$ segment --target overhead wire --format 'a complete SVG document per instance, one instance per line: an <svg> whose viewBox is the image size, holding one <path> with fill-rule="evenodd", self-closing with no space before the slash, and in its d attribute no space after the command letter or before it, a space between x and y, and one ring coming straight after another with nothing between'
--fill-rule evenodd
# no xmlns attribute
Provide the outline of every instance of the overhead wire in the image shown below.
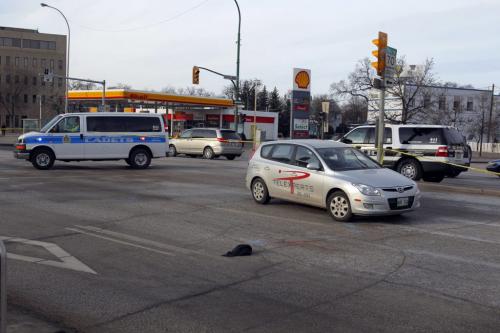
<svg viewBox="0 0 500 333"><path fill-rule="evenodd" d="M73 23L81 28L93 31L100 32L108 32L112 33L121 32L127 32L145 29L166 23L173 21L185 15L190 12L195 10L209 2L211 0L203 0L197 4L177 14L163 20L153 23L145 25L140 26L121 29L103 29L91 27L74 22Z"/></svg>

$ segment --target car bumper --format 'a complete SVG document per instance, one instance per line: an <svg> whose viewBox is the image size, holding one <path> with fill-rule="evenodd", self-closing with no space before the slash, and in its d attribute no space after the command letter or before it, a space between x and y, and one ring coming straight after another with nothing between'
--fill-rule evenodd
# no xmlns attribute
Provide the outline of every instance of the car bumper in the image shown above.
<svg viewBox="0 0 500 333"><path fill-rule="evenodd" d="M351 206L353 214L367 216L394 215L412 211L420 207L421 195L419 191L397 196L361 196L357 195L351 202ZM401 207L397 207L397 198L408 198L409 204L408 206Z"/></svg>
<svg viewBox="0 0 500 333"><path fill-rule="evenodd" d="M17 150L13 152L14 157L18 159L20 159L29 160L30 156L30 152L28 151L17 151Z"/></svg>
<svg viewBox="0 0 500 333"><path fill-rule="evenodd" d="M214 153L217 155L233 155L240 156L242 153L242 148L240 147L214 147Z"/></svg>

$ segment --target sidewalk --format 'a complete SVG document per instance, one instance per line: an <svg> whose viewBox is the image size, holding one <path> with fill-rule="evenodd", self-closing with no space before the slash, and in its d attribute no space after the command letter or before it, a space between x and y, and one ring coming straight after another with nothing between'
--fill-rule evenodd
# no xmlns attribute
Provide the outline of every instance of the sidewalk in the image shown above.
<svg viewBox="0 0 500 333"><path fill-rule="evenodd" d="M10 133L3 136L0 135L0 146L13 146L17 139L20 134L10 134Z"/></svg>

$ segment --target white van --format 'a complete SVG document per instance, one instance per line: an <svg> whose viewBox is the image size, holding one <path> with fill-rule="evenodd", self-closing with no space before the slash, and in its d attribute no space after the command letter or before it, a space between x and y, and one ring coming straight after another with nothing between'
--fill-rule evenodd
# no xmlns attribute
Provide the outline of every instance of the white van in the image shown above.
<svg viewBox="0 0 500 333"><path fill-rule="evenodd" d="M31 162L35 168L45 170L51 168L56 160L66 161L103 160L118 160L123 159L134 169L146 169L150 164L152 158L166 157L169 149L168 138L161 115L151 114L101 113L70 113L56 116L38 132L30 132L20 136L15 146L14 157L21 159L25 159Z"/></svg>

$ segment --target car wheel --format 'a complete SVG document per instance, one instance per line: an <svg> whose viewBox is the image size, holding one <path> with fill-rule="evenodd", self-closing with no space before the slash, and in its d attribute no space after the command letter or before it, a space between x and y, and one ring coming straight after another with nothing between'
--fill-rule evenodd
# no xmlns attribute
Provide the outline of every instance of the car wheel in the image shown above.
<svg viewBox="0 0 500 333"><path fill-rule="evenodd" d="M41 148L36 150L35 151L31 157L31 161L33 166L38 169L41 170L46 170L50 169L53 165L55 161L55 157L52 151L48 149Z"/></svg>
<svg viewBox="0 0 500 333"><path fill-rule="evenodd" d="M442 181L445 177L445 176L444 172L443 174L437 174L425 175L424 173L423 179L424 181L429 182L433 182L438 183Z"/></svg>
<svg viewBox="0 0 500 333"><path fill-rule="evenodd" d="M125 161L129 166L131 166L131 162L129 158L126 158Z"/></svg>
<svg viewBox="0 0 500 333"><path fill-rule="evenodd" d="M210 147L205 147L204 151L203 152L203 157L206 159L213 159L215 155L213 149Z"/></svg>
<svg viewBox="0 0 500 333"><path fill-rule="evenodd" d="M151 162L151 157L149 153L146 149L140 148L136 148L130 153L130 157L129 158L131 167L135 169L143 169L148 168Z"/></svg>
<svg viewBox="0 0 500 333"><path fill-rule="evenodd" d="M236 156L234 155L226 155L226 158L229 160L234 160Z"/></svg>
<svg viewBox="0 0 500 333"><path fill-rule="evenodd" d="M169 148L169 155L172 157L176 157L178 153L177 152L176 147L174 145L170 145Z"/></svg>
<svg viewBox="0 0 500 333"><path fill-rule="evenodd" d="M460 175L462 171L457 170L454 170L450 171L447 175L447 177L451 178L455 178Z"/></svg>
<svg viewBox="0 0 500 333"><path fill-rule="evenodd" d="M257 179L252 182L251 191L252 191L252 195L255 201L260 204L266 204L269 202L270 198L268 190L266 185L262 179Z"/></svg>
<svg viewBox="0 0 500 333"><path fill-rule="evenodd" d="M417 160L413 159L404 159L398 164L397 171L404 176L415 181L421 180L422 176L422 170L420 164Z"/></svg>
<svg viewBox="0 0 500 333"><path fill-rule="evenodd" d="M328 211L332 218L338 221L345 222L349 221L352 217L352 212L349 200L347 196L344 192L340 191L336 191L330 195L327 199L327 207Z"/></svg>

